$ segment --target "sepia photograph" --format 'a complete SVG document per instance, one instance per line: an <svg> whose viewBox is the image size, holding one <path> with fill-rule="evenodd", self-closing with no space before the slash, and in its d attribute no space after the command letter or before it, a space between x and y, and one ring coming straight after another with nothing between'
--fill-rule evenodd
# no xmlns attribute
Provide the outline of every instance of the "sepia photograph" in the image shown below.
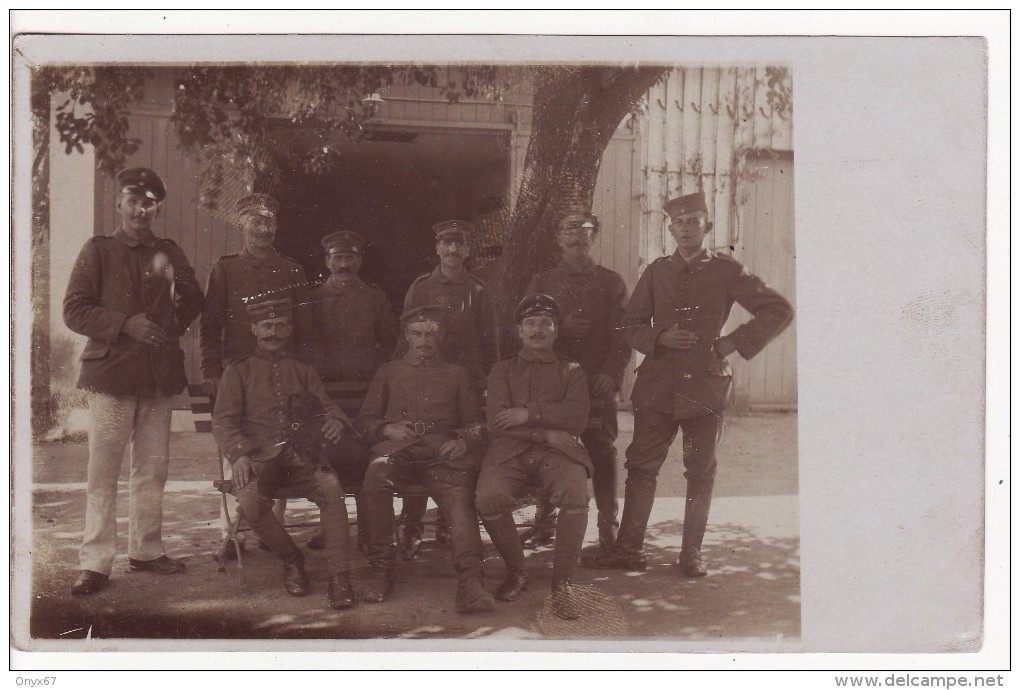
<svg viewBox="0 0 1020 690"><path fill-rule="evenodd" d="M488 36L112 36L23 34L15 37L15 232L32 289L20 293L30 312L30 349L11 354L31 387L14 398L31 426L16 435L12 464L12 646L25 653L199 651L428 652L977 652L983 643L984 359L967 360L932 340L949 334L963 352L984 348L984 227L985 59L980 39ZM939 133L942 152L904 143L918 161L882 147L905 126L894 101L858 124L840 124L818 102L861 84L835 67L861 54L885 70L875 89L928 94L930 110L953 109L912 126ZM946 157L971 176L958 199L911 197L909 184L927 186ZM974 222L961 237L937 226L912 258L900 250L921 238L913 222L953 207ZM887 213L852 243L847 230L869 208ZM925 64L941 66L947 102L918 70ZM896 365L875 343L893 332ZM938 609L903 615L921 600L939 602ZM891 283L873 276L905 263ZM945 240L955 266L933 254Z"/></svg>

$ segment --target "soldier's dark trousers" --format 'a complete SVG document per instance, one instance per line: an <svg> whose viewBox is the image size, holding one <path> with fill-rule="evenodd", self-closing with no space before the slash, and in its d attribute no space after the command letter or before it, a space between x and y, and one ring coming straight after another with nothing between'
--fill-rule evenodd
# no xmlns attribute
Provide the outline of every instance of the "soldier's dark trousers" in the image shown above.
<svg viewBox="0 0 1020 690"><path fill-rule="evenodd" d="M635 421L633 441L627 449L625 466L627 473L623 514L617 541L617 550L627 554L637 554L642 551L646 528L654 500L658 474L679 429L683 434L683 458L687 488L682 541L682 549L700 549L706 528L717 467L716 446L722 421L722 416L711 414L695 418L678 420L667 414L648 409L635 409Z"/></svg>
<svg viewBox="0 0 1020 690"><path fill-rule="evenodd" d="M474 504L475 473L443 464L411 465L401 456L417 449L405 449L391 458L375 457L369 463L362 486L362 503L365 513L367 559L372 565L380 564L391 568L397 558L394 536L395 522L393 508L393 490L412 485L423 485L447 517L450 530L450 546L458 576L460 580L481 575L482 546Z"/></svg>
<svg viewBox="0 0 1020 690"><path fill-rule="evenodd" d="M588 520L587 472L582 465L559 453L534 446L522 454L503 463L482 467L476 490L476 506L493 543L508 569L520 568L524 562L523 548L518 538L511 511L517 497L521 495L529 484L537 482L549 495L549 502L560 510L556 531L556 543L553 560L553 579L571 578L576 569Z"/></svg>
<svg viewBox="0 0 1020 690"><path fill-rule="evenodd" d="M594 470L592 478L593 495L598 513L598 526L619 526L617 518L619 509L617 494L618 488L616 468L617 452L615 444L618 434L618 426L616 404L614 397L592 399L590 413L587 426L580 438L591 459Z"/></svg>
<svg viewBox="0 0 1020 690"><path fill-rule="evenodd" d="M618 434L618 423L615 397L611 397L600 399L592 399L588 424L580 438L592 462L594 470L592 478L593 497L596 505L598 526L619 526L618 517L619 512L617 471L616 473L617 451L615 444ZM553 507L547 502L542 502L537 508L535 521L537 527L553 528L556 523L556 514Z"/></svg>
<svg viewBox="0 0 1020 690"><path fill-rule="evenodd" d="M272 512L273 498L306 498L318 506L325 535L325 553L331 573L350 570L349 525L342 485L334 472L323 467L294 463L286 451L275 459L255 465L256 477L237 492L239 507L252 529L266 546L283 561L289 563L300 561L303 557L301 551Z"/></svg>

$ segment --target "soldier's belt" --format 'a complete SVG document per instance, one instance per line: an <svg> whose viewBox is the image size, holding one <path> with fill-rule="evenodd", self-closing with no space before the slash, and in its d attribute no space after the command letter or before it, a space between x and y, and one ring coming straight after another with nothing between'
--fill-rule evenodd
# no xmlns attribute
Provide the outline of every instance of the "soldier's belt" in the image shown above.
<svg viewBox="0 0 1020 690"><path fill-rule="evenodd" d="M414 432L417 436L423 436L427 434L452 434L452 429L446 425L438 422L415 422L407 420L413 426Z"/></svg>

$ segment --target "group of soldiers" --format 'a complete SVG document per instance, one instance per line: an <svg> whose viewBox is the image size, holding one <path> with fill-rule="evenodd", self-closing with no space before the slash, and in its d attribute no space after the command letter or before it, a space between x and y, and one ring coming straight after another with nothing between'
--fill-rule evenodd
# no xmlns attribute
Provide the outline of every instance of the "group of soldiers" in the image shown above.
<svg viewBox="0 0 1020 690"><path fill-rule="evenodd" d="M135 167L118 174L118 229L87 241L72 272L64 305L65 322L87 337L79 386L90 392L88 503L75 595L91 594L106 586L114 557L116 484L125 447L132 445L128 555L131 571L182 573L185 563L164 554L161 537L161 498L167 475L171 400L187 385L178 338L200 314L201 369L207 393L214 399L213 434L230 471L240 510L263 546L281 559L286 592L301 597L310 589L301 549L286 531L279 499L305 496L320 508L322 529L308 546L325 550L329 566L328 604L339 610L392 595L399 543L406 558L420 545L425 497L405 496L399 531L393 507L394 491L422 485L437 504L457 574L456 609L464 613L492 611L495 600L515 601L530 584L524 545L553 543L552 610L566 620L582 615L573 582L578 563L598 569L645 570L643 542L659 471L679 430L683 430L683 459L688 486L679 569L690 578L708 574L701 555L716 470L715 446L732 392L732 375L725 358L735 351L750 359L792 319L791 304L732 258L704 247L711 226L703 193L680 196L663 205L678 250L649 264L629 300L622 276L592 261L592 244L600 229L598 219L585 208L565 212L556 227L561 261L532 278L510 325L520 344L514 355L500 359L500 337L491 292L466 268L472 224L456 219L434 225L438 266L410 284L397 326L384 292L358 277L366 249L365 237L348 229L330 232L321 241L329 278L311 287L300 265L274 250L278 201L265 194L250 194L236 208L245 248L214 263L204 294L181 248L151 232L167 189L155 171ZM632 394L635 420L634 440L627 450L625 500L619 517L616 477L617 395L634 348L644 355ZM358 598L351 581L351 548L344 488L358 483L359 539L370 568ZM493 594L483 587L479 518L507 570ZM536 483L544 494L533 529L519 535L512 513L518 497ZM361 409L344 411L326 392L331 382L369 384ZM589 479L597 508L598 548L580 556L589 516ZM719 336L734 302L749 310L753 318L726 335ZM299 438L303 425L312 427L314 444Z"/></svg>

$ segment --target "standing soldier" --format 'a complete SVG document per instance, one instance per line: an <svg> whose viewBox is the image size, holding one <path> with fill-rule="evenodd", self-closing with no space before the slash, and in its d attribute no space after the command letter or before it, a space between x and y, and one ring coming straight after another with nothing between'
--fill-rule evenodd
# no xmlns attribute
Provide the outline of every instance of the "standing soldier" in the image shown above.
<svg viewBox="0 0 1020 690"><path fill-rule="evenodd" d="M631 358L631 350L620 329L627 295L626 285L619 273L595 264L591 256L592 243L599 230L598 218L592 213L574 211L566 213L559 223L556 238L562 254L561 261L554 267L532 277L526 292L548 294L554 298L564 316L555 347L560 355L579 363L586 374L590 396L590 411L587 427L580 437L595 468L592 478L593 492L598 514L599 543L603 550L611 550L615 542L618 510L615 443L618 432L615 392L620 390L624 371ZM553 530L551 516L551 507L540 503L530 541L536 545L550 542Z"/></svg>
<svg viewBox="0 0 1020 690"><path fill-rule="evenodd" d="M316 344L316 363L325 382L345 382L370 383L380 365L394 354L397 342L396 323L387 297L379 287L363 281L358 275L363 261L365 240L360 234L350 231L337 231L320 240L325 252L325 263L330 272L329 279L311 290L312 315Z"/></svg>
<svg viewBox="0 0 1020 690"><path fill-rule="evenodd" d="M336 231L321 240L330 277L310 292L315 338L315 361L320 374L326 383L370 383L380 365L394 353L397 341L396 326L388 298L381 289L360 279L358 275L363 261L365 239L354 231ZM360 485L368 454L368 450L347 436L341 442L343 449L334 456L343 459L343 466L334 467L345 484ZM324 547L324 533L320 529L308 543L309 548L320 549ZM344 409L347 414L356 415L359 409Z"/></svg>
<svg viewBox="0 0 1020 690"><path fill-rule="evenodd" d="M226 366L249 357L256 348L256 339L251 330L246 305L255 301L267 299L290 299L294 306L293 327L294 351L303 359L308 359L307 346L311 333L307 281L303 268L296 262L278 253L273 246L277 231L278 201L271 195L256 193L242 198L237 205L238 226L243 234L244 244L241 252L221 257L213 264L208 280L205 305L200 324L201 369L207 395L215 402L219 381ZM286 502L280 499L274 509L279 520L283 520ZM229 543L224 542L222 553L229 559L236 553ZM224 475L230 477L230 465L224 459Z"/></svg>
<svg viewBox="0 0 1020 690"><path fill-rule="evenodd" d="M683 457L687 489L679 567L687 577L703 577L708 573L700 553L708 518L717 466L715 450L724 412L732 396L732 373L726 357L736 351L749 360L790 323L793 309L787 300L730 256L705 249L705 237L712 229L703 192L672 198L662 208L670 218L670 231L678 245L675 254L655 260L640 277L623 319L627 337L632 346L644 355L632 394L635 420L633 443L627 448L625 503L616 549L581 558L587 567L644 570L647 562L642 550L647 524L654 500L657 476L679 429L683 431ZM753 318L723 337L719 337L735 301L751 314Z"/></svg>
<svg viewBox="0 0 1020 690"><path fill-rule="evenodd" d="M358 423L375 442L362 490L367 532L367 557L373 569L363 597L365 601L384 601L394 582L395 549L393 545L393 488L423 483L447 516L451 527L450 543L458 579L455 607L462 613L492 611L493 599L482 587L482 547L474 505L474 489L478 470L482 430L480 405L465 368L444 361L439 354L446 309L437 306L416 308L402 315L403 330L408 346L404 356L387 362L379 369L363 405Z"/></svg>
<svg viewBox="0 0 1020 690"><path fill-rule="evenodd" d="M405 296L404 311L423 306L439 305L446 309L445 321L447 333L441 346L441 355L446 361L466 367L470 375L473 388L481 395L486 386L486 378L494 363L499 359L498 334L494 305L490 292L484 282L466 270L464 264L470 253L468 238L475 230L470 223L460 220L447 220L432 226L436 239L436 250L440 263L433 271L416 278ZM401 518L402 526L401 545L406 557L414 554L421 542L422 521L427 501L420 498L405 499ZM446 532L441 526L438 530L441 540Z"/></svg>
<svg viewBox="0 0 1020 690"><path fill-rule="evenodd" d="M483 458L476 491L476 506L488 533L507 569L506 578L496 591L495 599L514 602L526 590L529 580L524 554L511 511L516 498L530 483L537 482L550 495L550 502L560 510L556 531L556 544L553 559L553 612L563 619L576 619L581 615L571 586L588 521L588 480L592 472L591 462L578 438L585 428L590 408L586 375L579 365L558 356L553 347L558 333L559 313L555 300L541 293L526 296L514 312L522 347L516 355L496 363L488 378L487 420L491 441Z"/></svg>
<svg viewBox="0 0 1020 690"><path fill-rule="evenodd" d="M84 350L78 387L89 392L89 457L84 537L79 554L81 571L70 592L84 596L100 590L107 584L116 550L116 510L117 484L126 446L131 445L130 464L128 551L129 570L167 574L185 571L184 562L165 556L161 533L163 492L168 472L170 426L173 396L185 390L184 355L177 340L202 310L203 297L193 270L181 249L171 240L154 236L151 228L166 194L165 184L153 170L132 167L117 174L119 226L112 235L97 235L86 242L72 270L63 306L63 319L70 329L90 338Z"/></svg>

